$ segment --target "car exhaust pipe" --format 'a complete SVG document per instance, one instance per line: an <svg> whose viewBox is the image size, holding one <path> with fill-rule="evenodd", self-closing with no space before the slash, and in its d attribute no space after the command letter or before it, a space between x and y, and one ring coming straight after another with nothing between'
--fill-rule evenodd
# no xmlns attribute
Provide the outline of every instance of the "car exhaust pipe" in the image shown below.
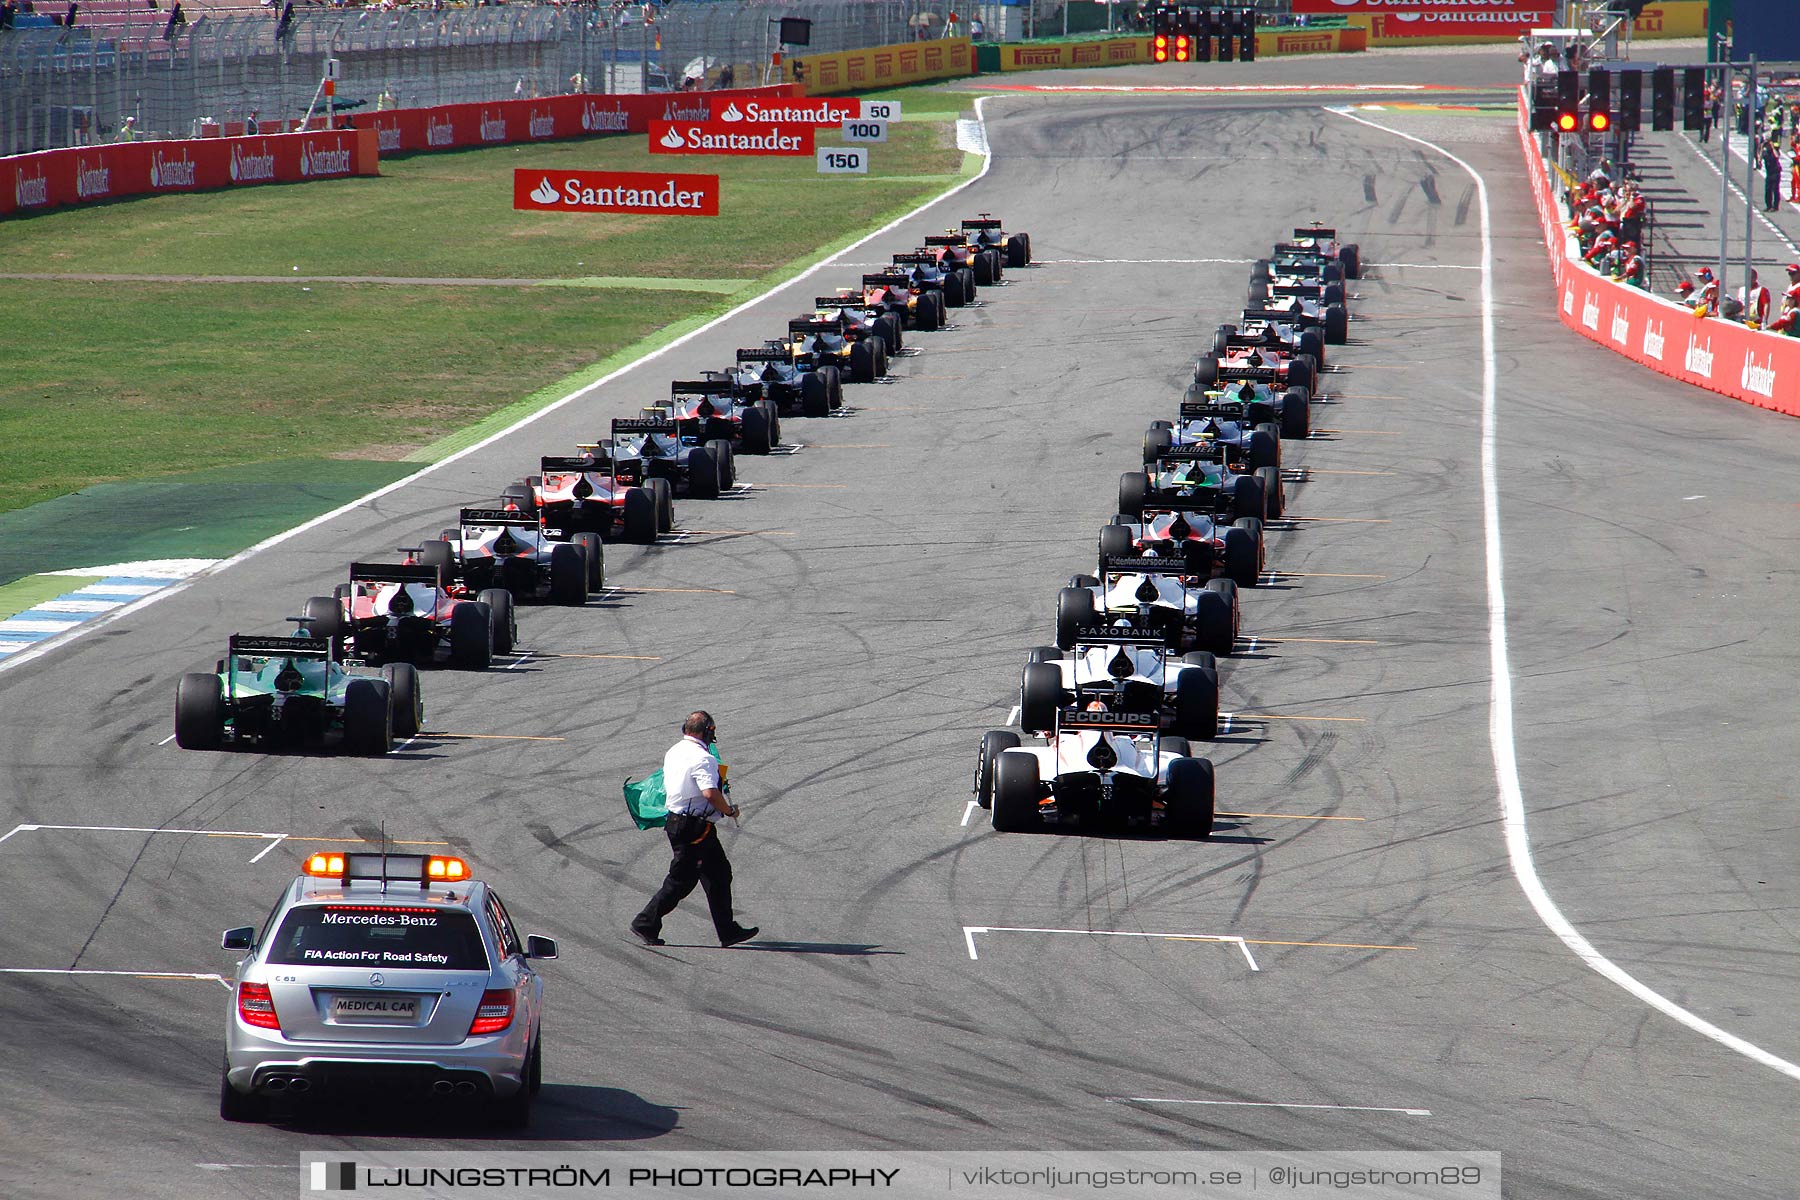
<svg viewBox="0 0 1800 1200"><path fill-rule="evenodd" d="M289 1081L288 1088L290 1092L297 1094L309 1093L311 1086L310 1080L303 1077L296 1077Z"/></svg>
<svg viewBox="0 0 1800 1200"><path fill-rule="evenodd" d="M434 1095L447 1096L452 1094L455 1088L455 1084L451 1081L447 1079L442 1079L435 1081L432 1085L432 1091Z"/></svg>
<svg viewBox="0 0 1800 1200"><path fill-rule="evenodd" d="M282 1092L287 1090L290 1081L287 1077L268 1077L263 1086L265 1091L272 1092Z"/></svg>
<svg viewBox="0 0 1800 1200"><path fill-rule="evenodd" d="M455 1093L459 1096L471 1096L475 1094L477 1090L476 1086L473 1082L467 1081L458 1081L455 1086Z"/></svg>

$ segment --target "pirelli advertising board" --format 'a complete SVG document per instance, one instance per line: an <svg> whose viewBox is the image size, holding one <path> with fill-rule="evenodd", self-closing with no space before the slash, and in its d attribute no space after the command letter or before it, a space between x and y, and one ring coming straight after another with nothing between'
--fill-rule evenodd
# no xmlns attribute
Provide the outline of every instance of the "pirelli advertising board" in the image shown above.
<svg viewBox="0 0 1800 1200"><path fill-rule="evenodd" d="M1298 15L1326 15L1346 17L1368 32L1370 45L1383 46L1512 41L1533 28L1557 25L1556 0L1292 0L1292 11ZM1633 24L1635 38L1703 36L1706 29L1708 4L1703 0L1652 0Z"/></svg>
<svg viewBox="0 0 1800 1200"><path fill-rule="evenodd" d="M949 38L824 54L799 54L785 58L782 67L784 81L802 83L810 96L868 90L970 75L976 71L972 44L969 38Z"/></svg>

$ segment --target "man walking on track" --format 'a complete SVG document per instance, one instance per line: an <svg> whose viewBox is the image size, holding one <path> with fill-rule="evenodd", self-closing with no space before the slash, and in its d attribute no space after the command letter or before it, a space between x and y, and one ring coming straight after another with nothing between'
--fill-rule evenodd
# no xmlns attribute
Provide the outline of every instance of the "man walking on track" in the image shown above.
<svg viewBox="0 0 1800 1200"><path fill-rule="evenodd" d="M631 930L649 946L666 944L660 936L662 920L699 884L704 889L720 946L729 947L756 937L759 928L739 926L734 919L731 895L732 870L715 826L721 816L737 817L739 809L724 798L720 765L710 748L716 739L716 727L708 712L694 711L682 725L683 738L666 753L662 770L668 812L665 829L674 854L665 880L643 910L631 921Z"/></svg>

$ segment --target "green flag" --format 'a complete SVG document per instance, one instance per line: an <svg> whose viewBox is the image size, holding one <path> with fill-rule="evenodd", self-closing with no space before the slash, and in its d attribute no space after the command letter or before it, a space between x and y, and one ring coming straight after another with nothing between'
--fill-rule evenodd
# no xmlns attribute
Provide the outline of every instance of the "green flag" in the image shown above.
<svg viewBox="0 0 1800 1200"><path fill-rule="evenodd" d="M661 769L659 768L645 779L635 782L628 777L624 784L623 790L627 809L639 830L664 827L667 818L666 797Z"/></svg>

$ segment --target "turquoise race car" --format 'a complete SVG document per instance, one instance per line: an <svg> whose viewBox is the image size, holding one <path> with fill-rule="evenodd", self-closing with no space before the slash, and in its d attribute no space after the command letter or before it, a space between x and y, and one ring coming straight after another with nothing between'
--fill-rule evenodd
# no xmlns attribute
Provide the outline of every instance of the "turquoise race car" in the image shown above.
<svg viewBox="0 0 1800 1200"><path fill-rule="evenodd" d="M296 637L233 635L229 640L227 657L218 662L214 673L187 673L178 681L175 717L176 744L190 750L220 750L228 745L309 746L333 741L350 753L381 756L391 751L395 739L416 736L423 716L418 673L410 662L388 663L376 673L354 673L338 660L332 639L312 637L303 623Z"/></svg>

